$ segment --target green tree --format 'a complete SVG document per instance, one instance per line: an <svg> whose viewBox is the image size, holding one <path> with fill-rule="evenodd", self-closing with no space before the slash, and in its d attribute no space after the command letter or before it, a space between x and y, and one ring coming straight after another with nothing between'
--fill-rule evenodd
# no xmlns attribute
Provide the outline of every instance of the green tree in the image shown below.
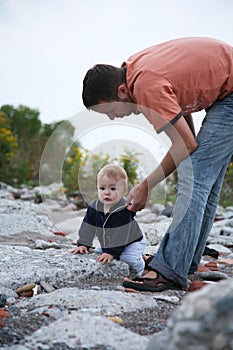
<svg viewBox="0 0 233 350"><path fill-rule="evenodd" d="M41 126L41 122L39 119L39 111L22 105L16 108L11 105L3 105L0 109L1 112L5 113L8 122L14 135L17 139L18 144L18 148L14 155L9 162L7 167L5 167L2 178L5 182L11 183L16 180L18 184L25 183L35 178L36 174L35 169L37 165L35 161L36 160L34 155L37 144L35 140L40 130Z"/></svg>
<svg viewBox="0 0 233 350"><path fill-rule="evenodd" d="M140 181L140 174L138 171L138 165L139 161L138 161L137 157L139 154L140 153L135 153L127 149L126 149L124 154L120 156L120 158L118 162L120 166L122 166L125 170L128 176L129 186L130 188Z"/></svg>
<svg viewBox="0 0 233 350"><path fill-rule="evenodd" d="M8 121L5 113L1 112L0 113L0 178L3 182L4 178L4 173L9 163L11 158L14 156L16 151L17 151L18 145L16 138L13 134L10 125L9 121Z"/></svg>
<svg viewBox="0 0 233 350"><path fill-rule="evenodd" d="M80 147L79 143L74 143L71 147L65 159L63 166L63 173L62 177L63 183L70 195L74 192L79 190L79 182L78 180L80 167L85 157L85 151Z"/></svg>
<svg viewBox="0 0 233 350"><path fill-rule="evenodd" d="M1 167L1 180L10 183L15 183L16 179L18 184L33 182L38 185L39 179L39 172L41 159L46 145L49 140L49 155L46 160L49 170L49 176L53 178L58 174L57 166L59 162L61 169L62 167L61 163L64 159L67 147L71 142L74 131L73 126L67 121L62 121L49 124L42 124L39 118L39 111L22 105L16 108L11 105L3 105L0 109L0 113L4 114L7 126L8 140L9 142L9 130L11 130L13 136L18 142L18 147L12 154L12 146L15 143L5 142L5 147L8 146L8 153L3 151L1 156L6 153L11 157L7 163L6 163L4 158L0 161L5 164L3 169ZM47 182L50 183L50 178L47 178ZM3 138L3 129L1 135Z"/></svg>
<svg viewBox="0 0 233 350"><path fill-rule="evenodd" d="M30 149L29 143L33 138L41 129L41 122L39 118L39 111L36 109L32 109L26 106L21 105L16 108L11 105L3 105L0 110L5 113L7 117L10 122L12 131L17 138L20 148L24 148L26 150Z"/></svg>

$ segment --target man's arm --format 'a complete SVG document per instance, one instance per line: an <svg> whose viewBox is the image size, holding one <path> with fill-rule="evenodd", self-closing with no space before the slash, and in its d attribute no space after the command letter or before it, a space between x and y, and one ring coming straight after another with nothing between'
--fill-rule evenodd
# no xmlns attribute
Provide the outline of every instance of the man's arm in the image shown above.
<svg viewBox="0 0 233 350"><path fill-rule="evenodd" d="M192 132L195 138L196 135L195 128L192 116L192 114L189 114L185 116L184 117Z"/></svg>
<svg viewBox="0 0 233 350"><path fill-rule="evenodd" d="M127 199L128 209L136 212L137 211L142 209L145 207L148 200L150 191L154 187L175 170L181 161L189 156L198 146L192 131L189 125L186 121L184 117L181 117L175 124L168 127L165 132L169 137L172 143L172 145L158 167L146 178L138 185L133 188L130 192Z"/></svg>

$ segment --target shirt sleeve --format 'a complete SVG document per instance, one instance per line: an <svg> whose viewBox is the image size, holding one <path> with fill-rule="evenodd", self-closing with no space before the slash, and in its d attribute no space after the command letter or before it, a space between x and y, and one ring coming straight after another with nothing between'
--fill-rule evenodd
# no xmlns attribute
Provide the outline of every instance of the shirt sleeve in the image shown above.
<svg viewBox="0 0 233 350"><path fill-rule="evenodd" d="M168 80L155 73L150 71L146 71L141 73L137 78L134 85L133 90L133 97L137 104L137 110L145 115L145 116L153 126L155 130L159 133L165 129L170 125L175 123L183 114L173 87Z"/></svg>
<svg viewBox="0 0 233 350"><path fill-rule="evenodd" d="M78 246L83 245L89 248L92 246L93 240L96 233L95 214L95 210L89 206L88 208L85 216L79 230L79 237L77 241L77 244Z"/></svg>

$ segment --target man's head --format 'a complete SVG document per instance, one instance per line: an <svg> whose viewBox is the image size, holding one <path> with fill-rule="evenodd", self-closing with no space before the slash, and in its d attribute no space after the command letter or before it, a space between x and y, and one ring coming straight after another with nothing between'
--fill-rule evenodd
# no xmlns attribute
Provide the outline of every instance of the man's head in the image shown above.
<svg viewBox="0 0 233 350"><path fill-rule="evenodd" d="M135 111L135 107L131 98L129 94L126 82L126 73L124 68L120 68L105 64L96 64L93 68L89 69L83 81L83 91L82 96L85 107L93 110L100 113L107 114L110 119L113 119L118 117L122 117L129 115Z"/></svg>

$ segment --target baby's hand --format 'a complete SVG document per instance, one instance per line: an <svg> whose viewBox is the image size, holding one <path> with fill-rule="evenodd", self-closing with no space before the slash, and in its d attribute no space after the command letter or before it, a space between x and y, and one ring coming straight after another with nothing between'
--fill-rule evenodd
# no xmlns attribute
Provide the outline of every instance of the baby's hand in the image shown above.
<svg viewBox="0 0 233 350"><path fill-rule="evenodd" d="M95 259L103 264L109 263L113 260L114 256L111 256L113 255L106 253L104 253L102 254Z"/></svg>
<svg viewBox="0 0 233 350"><path fill-rule="evenodd" d="M85 246L78 246L78 247L72 250L71 251L72 254L89 254L89 251L87 247Z"/></svg>

